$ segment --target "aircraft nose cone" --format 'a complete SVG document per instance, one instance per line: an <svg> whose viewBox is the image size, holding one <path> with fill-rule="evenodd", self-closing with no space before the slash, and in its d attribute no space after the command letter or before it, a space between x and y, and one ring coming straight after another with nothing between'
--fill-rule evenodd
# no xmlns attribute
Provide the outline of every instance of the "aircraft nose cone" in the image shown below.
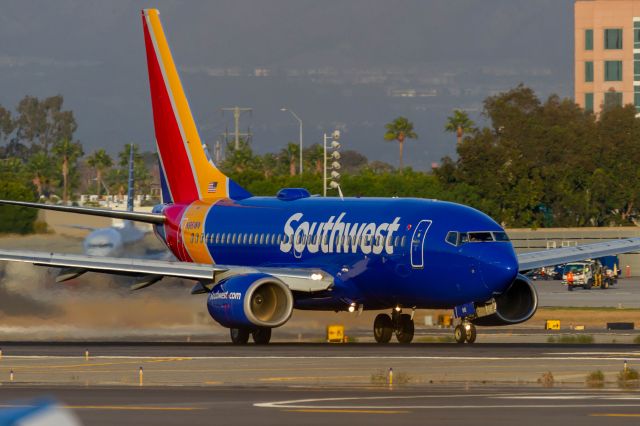
<svg viewBox="0 0 640 426"><path fill-rule="evenodd" d="M487 287L495 293L501 293L508 289L518 274L518 263L517 258L513 249L509 244L508 248L505 244L505 247L497 247L493 250L490 250L481 257L479 266L481 270L484 282Z"/></svg>

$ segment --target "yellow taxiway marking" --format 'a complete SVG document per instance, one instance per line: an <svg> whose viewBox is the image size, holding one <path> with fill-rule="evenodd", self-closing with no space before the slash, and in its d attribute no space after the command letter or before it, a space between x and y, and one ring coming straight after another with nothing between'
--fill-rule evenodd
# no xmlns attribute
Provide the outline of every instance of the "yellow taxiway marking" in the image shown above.
<svg viewBox="0 0 640 426"><path fill-rule="evenodd" d="M595 414L590 414L590 416L597 417L640 417L640 414L630 413L631 414L619 413L593 413Z"/></svg>
<svg viewBox="0 0 640 426"><path fill-rule="evenodd" d="M46 365L25 365L23 371L31 370L52 369L80 368L97 367L102 366L125 365L132 364L151 363L172 362L187 361L191 358L161 358L157 359L147 359L136 361L103 362L99 363L86 362L82 364L68 364Z"/></svg>
<svg viewBox="0 0 640 426"><path fill-rule="evenodd" d="M289 412L312 413L337 413L360 414L399 414L410 413L410 411L394 410L369 410L347 409L294 409L290 410L283 410Z"/></svg>
<svg viewBox="0 0 640 426"><path fill-rule="evenodd" d="M188 411L205 410L205 408L199 407L177 407L149 406L105 405L64 405L63 408L82 410L110 410L133 411ZM17 408L32 407L29 405L22 405L2 404L0 408Z"/></svg>

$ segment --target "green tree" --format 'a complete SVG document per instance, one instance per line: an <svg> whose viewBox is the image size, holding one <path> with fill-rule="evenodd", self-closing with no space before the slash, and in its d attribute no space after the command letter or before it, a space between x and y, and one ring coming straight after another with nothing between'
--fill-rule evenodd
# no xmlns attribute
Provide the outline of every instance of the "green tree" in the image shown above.
<svg viewBox="0 0 640 426"><path fill-rule="evenodd" d="M320 144L313 144L304 150L303 154L305 161L305 170L312 170L316 174L322 174L322 170L324 162L324 147Z"/></svg>
<svg viewBox="0 0 640 426"><path fill-rule="evenodd" d="M418 137L414 130L414 125L407 118L400 116L391 122L385 125L386 131L383 138L387 141L397 141L399 145L399 170L402 170L403 166L403 146L406 139L417 139Z"/></svg>
<svg viewBox="0 0 640 426"><path fill-rule="evenodd" d="M55 167L54 162L43 152L38 152L30 157L26 167L30 173L32 178L32 182L36 188L37 194L39 199L49 190L48 186Z"/></svg>
<svg viewBox="0 0 640 426"><path fill-rule="evenodd" d="M15 125L12 116L11 111L8 110L1 106L0 107L0 141L6 141L11 133L12 133Z"/></svg>
<svg viewBox="0 0 640 426"><path fill-rule="evenodd" d="M95 170L96 174L96 192L99 196L101 192L101 185L104 185L103 180L103 173L109 168L113 165L113 159L108 155L104 149L99 149L92 154L87 160L87 164Z"/></svg>
<svg viewBox="0 0 640 426"><path fill-rule="evenodd" d="M289 171L289 176L296 176L296 162L299 155L299 145L289 142L286 147L281 150L280 156L281 160L288 165Z"/></svg>
<svg viewBox="0 0 640 426"><path fill-rule="evenodd" d="M445 126L445 131L452 133L456 133L457 139L457 143L460 144L462 140L464 135L472 132L475 128L475 124L469 117L467 113L459 109L455 109L452 116L448 117L447 122Z"/></svg>
<svg viewBox="0 0 640 426"><path fill-rule="evenodd" d="M65 111L62 109L63 105L63 99L62 95L52 96L41 101L37 97L27 96L20 101L17 107L17 111L18 115L15 121L16 131L16 138L18 143L25 141L31 143L31 152L36 152L41 149L46 154L48 154L52 146L62 140L72 140L74 132L78 128L72 111Z"/></svg>
<svg viewBox="0 0 640 426"><path fill-rule="evenodd" d="M60 140L53 145L53 152L58 159L62 175L63 183L63 203L67 204L69 200L69 175L75 171L77 164L77 159L83 155L82 145L78 141L74 142L66 138Z"/></svg>
<svg viewBox="0 0 640 426"><path fill-rule="evenodd" d="M34 232L34 225L38 213L37 209L12 206L0 206L0 233L14 233L25 234ZM0 195L1 199L17 200L34 201L35 195L32 186L13 179L7 179L6 173L0 173Z"/></svg>

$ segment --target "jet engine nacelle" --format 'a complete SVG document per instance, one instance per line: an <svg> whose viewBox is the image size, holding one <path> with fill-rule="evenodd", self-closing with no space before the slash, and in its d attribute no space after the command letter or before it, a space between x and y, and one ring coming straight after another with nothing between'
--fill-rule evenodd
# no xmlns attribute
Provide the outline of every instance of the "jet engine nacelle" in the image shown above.
<svg viewBox="0 0 640 426"><path fill-rule="evenodd" d="M507 291L495 298L496 306L495 312L487 316L479 317L472 320L473 324L485 326L497 326L517 324L528 320L535 314L538 304L538 298L537 293L533 284L526 276L519 274Z"/></svg>
<svg viewBox="0 0 640 426"><path fill-rule="evenodd" d="M294 300L290 289L279 279L270 275L261 273L251 273L233 276L222 281L214 286L208 297L207 308L212 318L223 326L231 328L264 327L274 328L283 325L292 315Z"/></svg>

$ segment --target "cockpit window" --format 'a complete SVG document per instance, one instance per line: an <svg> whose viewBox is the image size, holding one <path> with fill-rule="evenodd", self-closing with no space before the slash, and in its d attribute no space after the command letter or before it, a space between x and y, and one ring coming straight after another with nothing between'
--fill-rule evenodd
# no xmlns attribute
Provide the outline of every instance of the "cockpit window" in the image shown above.
<svg viewBox="0 0 640 426"><path fill-rule="evenodd" d="M455 231L449 231L446 237L446 241L450 244L456 246L458 245L459 235L459 233Z"/></svg>
<svg viewBox="0 0 640 426"><path fill-rule="evenodd" d="M495 241L502 242L506 242L510 241L510 240L506 232L493 232L493 233L495 240Z"/></svg>
<svg viewBox="0 0 640 426"><path fill-rule="evenodd" d="M491 232L469 232L468 234L469 242L487 242L494 241L493 236Z"/></svg>

